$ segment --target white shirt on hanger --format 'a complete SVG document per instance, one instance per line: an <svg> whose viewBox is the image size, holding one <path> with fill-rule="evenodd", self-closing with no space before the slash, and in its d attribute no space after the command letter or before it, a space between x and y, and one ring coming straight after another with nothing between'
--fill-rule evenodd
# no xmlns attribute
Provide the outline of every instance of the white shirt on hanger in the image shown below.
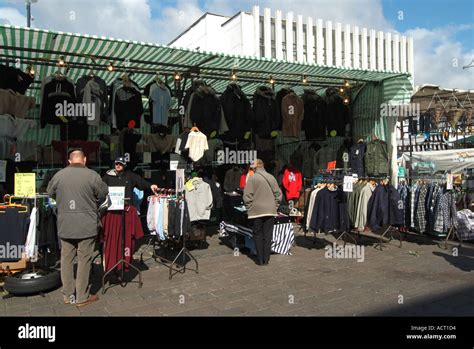
<svg viewBox="0 0 474 349"><path fill-rule="evenodd" d="M186 141L185 149L189 149L189 157L195 162L203 157L205 151L209 149L206 135L199 131L191 131L188 136L187 143Z"/></svg>

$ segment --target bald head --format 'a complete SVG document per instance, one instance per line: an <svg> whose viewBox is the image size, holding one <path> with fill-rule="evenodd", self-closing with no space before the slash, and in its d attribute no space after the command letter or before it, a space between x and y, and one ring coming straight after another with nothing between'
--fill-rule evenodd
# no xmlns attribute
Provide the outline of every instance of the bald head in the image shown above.
<svg viewBox="0 0 474 349"><path fill-rule="evenodd" d="M264 168L264 164L262 160L261 159L257 159L253 161L251 165L251 168L257 169L262 168Z"/></svg>
<svg viewBox="0 0 474 349"><path fill-rule="evenodd" d="M68 160L70 164L78 164L85 165L86 163L86 157L83 151L79 150L73 150L69 155L69 160Z"/></svg>

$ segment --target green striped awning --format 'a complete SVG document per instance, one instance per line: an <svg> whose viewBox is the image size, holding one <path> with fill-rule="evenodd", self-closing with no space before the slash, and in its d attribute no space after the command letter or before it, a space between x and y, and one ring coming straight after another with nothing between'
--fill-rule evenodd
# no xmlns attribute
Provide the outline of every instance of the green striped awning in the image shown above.
<svg viewBox="0 0 474 349"><path fill-rule="evenodd" d="M33 64L37 72L35 83L28 92L39 100L40 84L42 79L58 70L57 64L59 57L63 55L68 67L67 74L73 81L93 70L96 75L102 78L109 84L126 72L142 88L153 79L158 72L168 78L168 82L172 84L174 72L185 74L192 78L199 78L206 81L219 93L223 92L228 84L231 71L234 70L245 93L252 94L257 86L268 82L271 76L277 86L292 86L298 94L305 87L325 87L333 85L341 85L345 79L353 84L383 81L401 74L390 72L325 66L313 64L288 62L280 60L250 57L177 48L151 43L124 40L94 36L3 25L0 29L0 63L8 63L24 70L29 65ZM116 67L112 73L105 69L110 62ZM305 75L309 82L304 86L301 81ZM408 75L402 75L406 81Z"/></svg>

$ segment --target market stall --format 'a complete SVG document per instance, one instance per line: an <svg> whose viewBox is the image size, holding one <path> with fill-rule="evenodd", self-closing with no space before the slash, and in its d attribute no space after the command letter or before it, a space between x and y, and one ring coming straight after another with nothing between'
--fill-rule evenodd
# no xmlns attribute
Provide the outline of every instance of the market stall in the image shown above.
<svg viewBox="0 0 474 349"><path fill-rule="evenodd" d="M182 192L189 208L189 231L177 230L179 234L170 233L170 202L176 199L164 196L137 203L145 230L152 231L163 241L178 237L184 239L191 230L199 237L208 221L222 222L214 215L223 210L223 192L245 187L248 165L254 154L265 161L267 170L277 177L285 195L282 214L301 218L306 213L304 190L310 188L321 172L341 167L362 177L371 177L396 183L397 171L396 119L380 115L381 104L403 104L412 89L409 75L391 71L378 71L295 63L174 48L148 43L1 25L0 65L5 72L0 79L0 91L9 91L8 97L0 100L0 121L9 127L0 137L3 179L0 183L2 193L15 192L13 176L17 171L37 173L36 193L45 187L53 174L61 168L71 147L80 148L87 154L89 167L103 174L117 156L126 156L131 167L161 187Z"/></svg>

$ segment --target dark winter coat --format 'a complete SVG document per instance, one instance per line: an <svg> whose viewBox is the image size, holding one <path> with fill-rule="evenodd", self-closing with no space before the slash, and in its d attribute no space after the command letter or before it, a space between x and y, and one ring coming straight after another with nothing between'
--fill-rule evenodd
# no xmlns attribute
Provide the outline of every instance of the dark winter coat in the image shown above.
<svg viewBox="0 0 474 349"><path fill-rule="evenodd" d="M191 122L197 126L201 132L208 136L213 132L218 132L220 128L220 124L222 115L222 107L220 101L217 96L215 91L211 87L205 86L200 86L192 95L192 97L189 103L190 107L189 114Z"/></svg>
<svg viewBox="0 0 474 349"><path fill-rule="evenodd" d="M349 111L348 106L344 105L343 100L339 94L333 89L329 89L326 91L327 109L327 131L330 135L332 130L336 131L336 136L345 136L346 123L349 123Z"/></svg>
<svg viewBox="0 0 474 349"><path fill-rule="evenodd" d="M252 108L250 102L245 94L237 84L231 83L228 86L220 98L221 103L229 130L226 134L226 138L230 140L243 139L247 131L250 131L252 118Z"/></svg>
<svg viewBox="0 0 474 349"><path fill-rule="evenodd" d="M261 86L257 88L253 98L253 130L261 138L271 138L271 132L278 129L281 124L281 116L279 107L274 93L271 88L265 86Z"/></svg>
<svg viewBox="0 0 474 349"><path fill-rule="evenodd" d="M305 132L306 138L307 140L316 139L325 139L326 135L327 118L326 111L327 107L326 102L323 97L320 96L315 92L311 90L305 90L302 96L304 104L304 111L305 115L304 117L302 126Z"/></svg>
<svg viewBox="0 0 474 349"><path fill-rule="evenodd" d="M332 230L343 231L348 231L350 227L347 205L344 192L338 189L333 191L326 188L324 188L317 194L310 222L310 228L316 231L320 229L327 232Z"/></svg>
<svg viewBox="0 0 474 349"><path fill-rule="evenodd" d="M385 185L378 185L375 189L368 203L368 224L371 229L377 230L386 225L402 225L404 220L403 215L403 203L397 190L391 185L383 186Z"/></svg>
<svg viewBox="0 0 474 349"><path fill-rule="evenodd" d="M357 143L350 148L349 157L349 166L351 169L353 173L355 173L360 177L364 177L365 175L364 162L364 158L366 146L364 143Z"/></svg>

